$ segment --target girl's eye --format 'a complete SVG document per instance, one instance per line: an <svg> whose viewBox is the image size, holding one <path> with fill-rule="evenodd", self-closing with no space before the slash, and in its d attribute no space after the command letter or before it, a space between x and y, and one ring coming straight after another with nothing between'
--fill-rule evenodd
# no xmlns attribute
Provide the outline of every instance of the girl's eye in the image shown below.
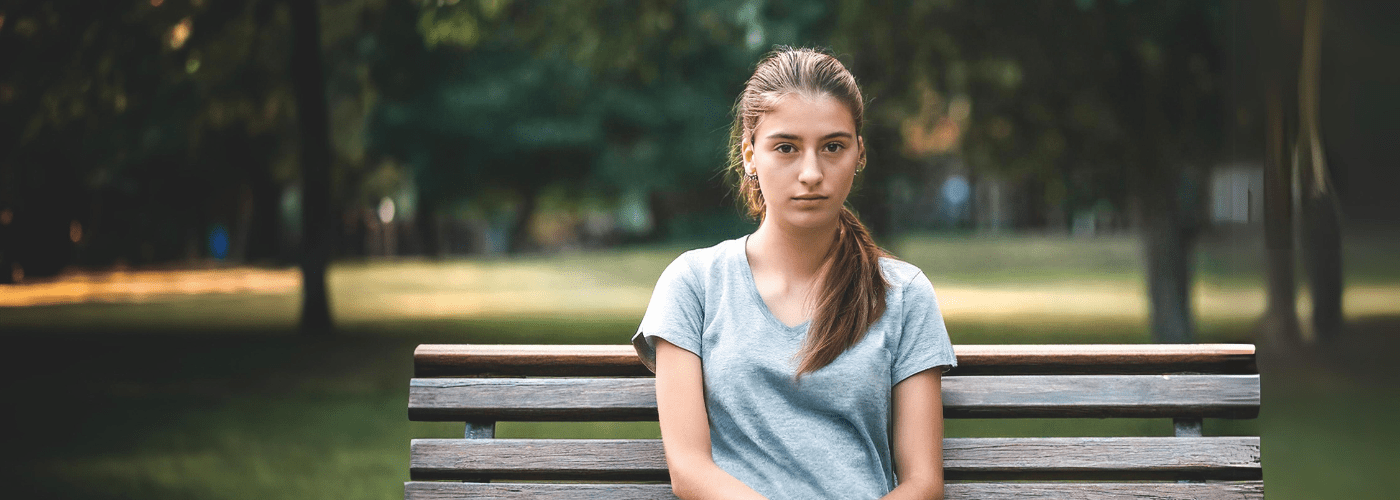
<svg viewBox="0 0 1400 500"><path fill-rule="evenodd" d="M795 148L789 144L782 144L774 148L779 152L785 154L795 152Z"/></svg>
<svg viewBox="0 0 1400 500"><path fill-rule="evenodd" d="M826 151L832 153L839 152L845 146L839 143L830 143L825 146Z"/></svg>

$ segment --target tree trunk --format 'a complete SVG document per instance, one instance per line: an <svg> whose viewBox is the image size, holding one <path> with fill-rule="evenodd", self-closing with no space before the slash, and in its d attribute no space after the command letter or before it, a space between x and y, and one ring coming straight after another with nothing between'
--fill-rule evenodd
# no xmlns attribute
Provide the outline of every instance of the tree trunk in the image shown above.
<svg viewBox="0 0 1400 500"><path fill-rule="evenodd" d="M1264 214L1266 253L1267 306L1259 340L1264 348L1290 353L1296 352L1301 343L1297 322L1296 295L1291 163L1286 145L1282 91L1277 82L1269 82L1265 97Z"/></svg>
<svg viewBox="0 0 1400 500"><path fill-rule="evenodd" d="M1160 192L1143 194L1144 205L1140 219L1147 277L1151 334L1153 343L1191 343L1194 339L1194 323L1191 305L1192 252L1193 234L1185 225L1184 210L1178 197L1180 180L1175 180L1160 188Z"/></svg>
<svg viewBox="0 0 1400 500"><path fill-rule="evenodd" d="M1301 201L1302 221L1302 257L1307 276L1312 307L1311 322L1315 337L1320 342L1335 341L1342 328L1343 317L1342 304L1343 287L1340 226L1336 196L1331 192L1307 194L1308 183L1304 183L1304 195Z"/></svg>
<svg viewBox="0 0 1400 500"><path fill-rule="evenodd" d="M1187 196L1186 188L1197 189L1194 185L1187 186L1188 172L1184 158L1175 146L1167 143L1175 134L1165 114L1163 81L1155 75L1151 65L1136 54L1132 60L1139 78L1136 92L1142 104L1133 114L1142 142L1135 155L1138 163L1131 188L1135 197L1147 276L1151 340L1155 343L1189 343L1194 341L1194 321L1191 304L1193 246L1195 237L1196 195Z"/></svg>
<svg viewBox="0 0 1400 500"><path fill-rule="evenodd" d="M1303 35L1303 45L1299 75L1299 106L1300 126L1295 161L1300 188L1301 234L1302 252L1313 308L1311 321L1316 339L1321 342L1334 341L1342 326L1342 277L1340 215L1335 191L1332 187L1321 138L1319 112L1319 81L1321 33L1323 9L1321 0L1309 0L1305 11Z"/></svg>
<svg viewBox="0 0 1400 500"><path fill-rule="evenodd" d="M330 254L330 231L333 226L330 203L330 174L329 117L321 55L318 0L289 0L292 25L292 73L300 135L302 178L302 248L300 260L303 278L303 300L300 325L301 332L306 335L319 336L330 335L332 327L326 280L326 271Z"/></svg>

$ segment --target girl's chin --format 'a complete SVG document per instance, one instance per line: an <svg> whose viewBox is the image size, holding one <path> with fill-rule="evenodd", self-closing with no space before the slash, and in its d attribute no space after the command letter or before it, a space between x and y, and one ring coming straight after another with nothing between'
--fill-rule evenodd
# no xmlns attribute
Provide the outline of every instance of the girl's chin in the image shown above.
<svg viewBox="0 0 1400 500"><path fill-rule="evenodd" d="M824 211L805 211L800 213L784 214L780 215L776 218L782 221L784 225L794 229L822 229L834 227L839 221L838 214Z"/></svg>

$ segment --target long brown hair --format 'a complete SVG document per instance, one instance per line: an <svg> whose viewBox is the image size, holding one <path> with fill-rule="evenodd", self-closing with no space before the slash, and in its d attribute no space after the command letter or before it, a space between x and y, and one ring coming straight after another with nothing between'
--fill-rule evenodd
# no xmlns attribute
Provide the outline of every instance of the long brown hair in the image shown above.
<svg viewBox="0 0 1400 500"><path fill-rule="evenodd" d="M805 343L799 354L801 360L796 373L799 378L829 364L849 348L859 342L870 326L881 317L886 307L885 297L888 286L881 271L878 258L890 255L875 244L868 231L849 208L843 207L840 213L837 241L826 258L832 260L821 287L816 309ZM730 175L737 178L738 199L750 216L763 223L766 206L757 181L744 175L742 160L743 144L748 141L752 147L754 132L762 115L771 110L782 97L795 94L807 97L829 96L846 106L852 114L858 136L863 123L864 101L854 76L833 56L815 49L780 47L760 61L736 103L730 141ZM859 164L865 164L865 151L862 143Z"/></svg>

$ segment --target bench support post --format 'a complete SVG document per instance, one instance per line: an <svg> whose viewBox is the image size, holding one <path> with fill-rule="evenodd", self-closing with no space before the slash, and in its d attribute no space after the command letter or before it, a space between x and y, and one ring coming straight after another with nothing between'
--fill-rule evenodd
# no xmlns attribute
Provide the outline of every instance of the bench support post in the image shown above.
<svg viewBox="0 0 1400 500"><path fill-rule="evenodd" d="M465 430L464 437L467 439L490 439L494 438L495 421L475 422L469 421L465 423Z"/></svg>
<svg viewBox="0 0 1400 500"><path fill-rule="evenodd" d="M1203 422L1201 418L1173 418L1175 437L1202 437L1202 424Z"/></svg>
<svg viewBox="0 0 1400 500"><path fill-rule="evenodd" d="M495 421L466 421L465 426L464 438L469 439L494 439ZM468 480L462 482L489 483L490 479L481 479L477 480Z"/></svg>
<svg viewBox="0 0 1400 500"><path fill-rule="evenodd" d="M1175 437L1202 437L1203 418L1173 418L1174 430ZM1177 483L1191 483L1200 481L1185 480L1181 480Z"/></svg>

